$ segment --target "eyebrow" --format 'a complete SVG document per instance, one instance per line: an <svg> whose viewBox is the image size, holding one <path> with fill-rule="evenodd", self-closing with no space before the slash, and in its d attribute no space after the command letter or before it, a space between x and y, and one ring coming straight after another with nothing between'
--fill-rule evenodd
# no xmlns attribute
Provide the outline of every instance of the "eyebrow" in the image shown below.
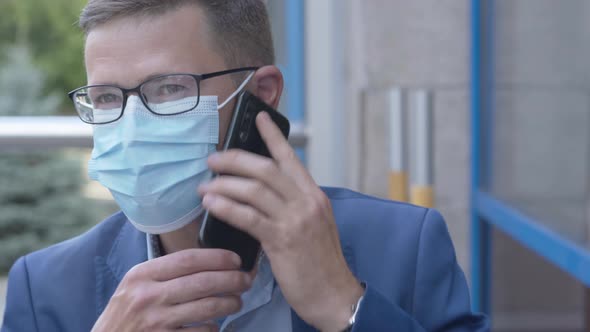
<svg viewBox="0 0 590 332"><path fill-rule="evenodd" d="M143 79L145 80L141 81L144 82L148 81L157 77L168 75L183 74L185 73L164 72L166 73L159 72L150 75Z"/></svg>
<svg viewBox="0 0 590 332"><path fill-rule="evenodd" d="M152 74L151 74L141 80L139 84L141 84L150 80L161 76L178 74L182 74L183 73L165 72L157 72ZM94 83L90 85L106 85L113 86L121 88L123 88L124 87L112 81L105 81L107 82L99 83ZM137 85L133 86L136 87Z"/></svg>

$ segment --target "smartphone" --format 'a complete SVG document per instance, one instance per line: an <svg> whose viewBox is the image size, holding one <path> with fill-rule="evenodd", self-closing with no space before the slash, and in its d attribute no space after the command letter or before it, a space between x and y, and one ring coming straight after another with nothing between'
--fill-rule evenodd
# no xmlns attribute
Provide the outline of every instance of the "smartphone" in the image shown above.
<svg viewBox="0 0 590 332"><path fill-rule="evenodd" d="M240 94L224 142L223 151L230 149L239 149L270 158L271 156L257 129L255 121L257 114L263 111L267 112L286 138L288 138L290 127L289 121L281 114L250 93L246 91ZM207 248L219 248L233 251L241 257L242 263L241 270L248 271L253 269L257 261L260 250L260 243L250 235L220 220L206 211L199 233L199 238L201 245Z"/></svg>

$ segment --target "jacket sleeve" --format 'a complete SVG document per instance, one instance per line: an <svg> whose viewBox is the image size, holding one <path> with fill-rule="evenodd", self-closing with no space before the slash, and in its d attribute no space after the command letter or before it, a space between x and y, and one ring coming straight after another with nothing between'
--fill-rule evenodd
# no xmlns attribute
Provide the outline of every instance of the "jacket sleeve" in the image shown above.
<svg viewBox="0 0 590 332"><path fill-rule="evenodd" d="M26 262L26 256L18 259L11 269L9 274L5 313L2 326L0 332L34 331L38 331L34 309L32 303L32 299L29 282L29 277Z"/></svg>
<svg viewBox="0 0 590 332"><path fill-rule="evenodd" d="M369 285L367 285L366 292L357 314L357 319L352 332L387 331L443 331L448 332L489 331L489 324L485 316L471 312L468 286L463 273L457 262L453 246L449 234L442 216L436 210L430 210L425 215L419 239L415 280L413 294L413 304L411 312L407 312Z"/></svg>

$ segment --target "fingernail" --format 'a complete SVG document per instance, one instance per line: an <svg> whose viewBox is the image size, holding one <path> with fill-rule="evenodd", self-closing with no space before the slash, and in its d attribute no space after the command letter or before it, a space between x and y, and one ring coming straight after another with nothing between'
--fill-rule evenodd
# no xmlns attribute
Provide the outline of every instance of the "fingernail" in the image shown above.
<svg viewBox="0 0 590 332"><path fill-rule="evenodd" d="M251 286L252 285L252 281L253 281L251 276L248 274L244 274L244 278L247 285Z"/></svg>
<svg viewBox="0 0 590 332"><path fill-rule="evenodd" d="M270 121L270 117L268 113L266 112L260 112L260 113L259 117L260 116L262 121L266 122Z"/></svg>
<svg viewBox="0 0 590 332"><path fill-rule="evenodd" d="M209 188L209 183L204 183L200 185L199 185L197 190L200 194L204 194Z"/></svg>
<svg viewBox="0 0 590 332"><path fill-rule="evenodd" d="M234 264L235 265L239 267L240 265L241 267L241 260L240 256L234 253L232 256L232 261Z"/></svg>
<svg viewBox="0 0 590 332"><path fill-rule="evenodd" d="M215 163L219 161L220 157L218 153L216 153L208 157L208 161L212 163Z"/></svg>
<svg viewBox="0 0 590 332"><path fill-rule="evenodd" d="M208 194L204 196L203 200L203 204L206 206L210 207L212 205L216 198L214 195Z"/></svg>

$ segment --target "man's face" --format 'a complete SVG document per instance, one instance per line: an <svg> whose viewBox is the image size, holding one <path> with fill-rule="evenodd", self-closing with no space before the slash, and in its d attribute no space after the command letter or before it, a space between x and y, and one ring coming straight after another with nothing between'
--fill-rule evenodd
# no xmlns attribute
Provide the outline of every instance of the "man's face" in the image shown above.
<svg viewBox="0 0 590 332"><path fill-rule="evenodd" d="M114 20L92 30L88 35L85 50L85 60L89 85L102 84L111 84L126 88L133 88L152 77L165 74L180 73L202 74L228 69L223 59L212 47L213 35L209 32L205 17L200 8L193 5L188 5L160 16L148 17L127 17ZM236 88L230 76L226 75L221 77L201 82L201 95L217 95L221 104ZM231 102L220 111L220 147L228 125L235 102Z"/></svg>

